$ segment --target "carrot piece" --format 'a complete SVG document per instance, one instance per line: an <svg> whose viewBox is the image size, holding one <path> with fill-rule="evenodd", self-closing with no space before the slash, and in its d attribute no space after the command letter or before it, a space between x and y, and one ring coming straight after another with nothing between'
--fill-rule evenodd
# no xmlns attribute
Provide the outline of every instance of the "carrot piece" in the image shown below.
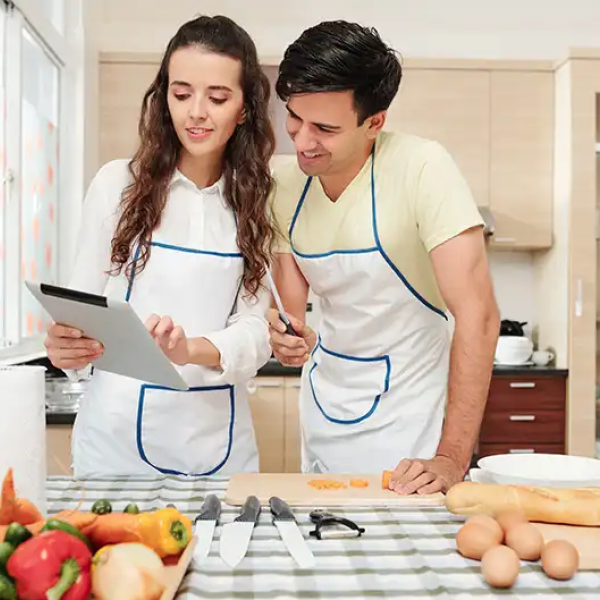
<svg viewBox="0 0 600 600"><path fill-rule="evenodd" d="M3 480L0 499L0 525L8 525L15 521L16 509L16 494L14 486L13 469L9 468Z"/></svg>
<svg viewBox="0 0 600 600"><path fill-rule="evenodd" d="M369 482L367 480L361 479L350 479L350 483L349 481L351 487L360 488L365 488L369 486Z"/></svg>
<svg viewBox="0 0 600 600"><path fill-rule="evenodd" d="M389 486L391 478L393 471L388 470L384 470L382 474L382 489L389 489Z"/></svg>
<svg viewBox="0 0 600 600"><path fill-rule="evenodd" d="M316 489L332 490L333 489L344 489L348 486L344 483L339 481L326 479L316 479L308 482L308 485Z"/></svg>
<svg viewBox="0 0 600 600"><path fill-rule="evenodd" d="M0 497L0 525L8 525L14 521L22 525L28 525L43 519L43 517L35 505L26 498L18 498L15 490L13 472L12 468L9 468L2 484L2 489Z"/></svg>

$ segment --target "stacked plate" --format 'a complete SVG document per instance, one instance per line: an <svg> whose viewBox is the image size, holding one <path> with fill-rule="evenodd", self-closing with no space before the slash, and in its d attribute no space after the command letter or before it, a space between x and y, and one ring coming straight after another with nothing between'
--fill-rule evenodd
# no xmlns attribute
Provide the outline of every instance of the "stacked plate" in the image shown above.
<svg viewBox="0 0 600 600"><path fill-rule="evenodd" d="M471 469L469 474L472 481L502 484L533 485L545 487L578 487L600 487L600 460L578 456L534 453L535 454L506 454L490 456L480 459L477 464L478 468Z"/></svg>

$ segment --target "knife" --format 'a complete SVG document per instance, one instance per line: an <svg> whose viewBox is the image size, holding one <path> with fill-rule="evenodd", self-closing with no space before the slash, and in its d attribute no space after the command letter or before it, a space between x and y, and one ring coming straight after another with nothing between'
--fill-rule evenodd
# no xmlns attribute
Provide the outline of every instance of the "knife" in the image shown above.
<svg viewBox="0 0 600 600"><path fill-rule="evenodd" d="M218 522L221 511L221 503L216 495L211 494L206 497L199 514L194 521L194 534L198 540L194 553L194 561L199 564L203 562L209 554L215 528Z"/></svg>
<svg viewBox="0 0 600 600"><path fill-rule="evenodd" d="M241 513L237 516L233 522L224 525L220 537L220 556L231 568L235 567L244 557L246 553L254 528L258 521L261 510L261 504L257 497L253 496L249 496L242 508Z"/></svg>
<svg viewBox="0 0 600 600"><path fill-rule="evenodd" d="M266 276L272 293L279 312L280 319L286 326L286 333L293 336L297 336L297 334L293 328L289 319L286 313L282 302L275 284L269 267L266 267Z"/></svg>
<svg viewBox="0 0 600 600"><path fill-rule="evenodd" d="M299 529L294 515L288 504L278 497L271 497L269 501L270 509L273 516L273 523L277 528L281 538L284 542L290 554L294 559L300 568L309 568L315 565L315 559L313 554L302 535Z"/></svg>

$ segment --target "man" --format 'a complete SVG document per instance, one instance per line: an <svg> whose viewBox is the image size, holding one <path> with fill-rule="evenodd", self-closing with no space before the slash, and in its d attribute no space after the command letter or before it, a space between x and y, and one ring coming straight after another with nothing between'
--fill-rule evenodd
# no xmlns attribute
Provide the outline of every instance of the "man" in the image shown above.
<svg viewBox="0 0 600 600"><path fill-rule="evenodd" d="M300 398L303 472L377 472L394 468L390 488L401 494L442 492L463 478L471 461L487 397L499 327L499 316L490 279L480 215L467 185L448 153L436 142L409 135L383 132L387 110L398 90L402 75L400 61L374 30L343 21L322 23L306 31L287 49L278 75L277 94L288 106L287 128L297 151L297 161L275 171L276 186L272 206L274 221L280 233L275 260L275 277L282 300L297 336L287 335L276 310L270 311L271 341L275 356L284 365L304 365ZM322 315L317 333L304 324L309 287L317 297ZM450 335L446 309L455 317L454 336Z"/></svg>

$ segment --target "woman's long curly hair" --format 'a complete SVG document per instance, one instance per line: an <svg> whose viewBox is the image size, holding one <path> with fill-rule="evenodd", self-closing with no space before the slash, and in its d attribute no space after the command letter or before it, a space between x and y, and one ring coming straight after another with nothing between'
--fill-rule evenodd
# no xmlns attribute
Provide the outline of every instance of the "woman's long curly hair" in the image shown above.
<svg viewBox="0 0 600 600"><path fill-rule="evenodd" d="M255 44L247 33L229 18L222 16L201 16L184 24L169 42L156 77L144 96L138 127L140 144L128 166L133 180L123 192L121 200L121 214L112 242L111 259L118 274L125 267L128 277L143 270L150 256L152 233L159 224L167 199L170 182L179 160L182 147L172 123L168 106L169 66L170 57L178 49L195 46L239 60L242 66L241 84L243 92L245 121L236 128L226 147L224 157L224 188L226 200L237 216L237 242L244 259L243 283L247 291L254 296L259 289L270 257L274 234L268 214L267 204L272 182L269 165L275 146L275 137L269 114L270 84L259 63ZM140 254L134 264L132 258L132 249L137 243Z"/></svg>

